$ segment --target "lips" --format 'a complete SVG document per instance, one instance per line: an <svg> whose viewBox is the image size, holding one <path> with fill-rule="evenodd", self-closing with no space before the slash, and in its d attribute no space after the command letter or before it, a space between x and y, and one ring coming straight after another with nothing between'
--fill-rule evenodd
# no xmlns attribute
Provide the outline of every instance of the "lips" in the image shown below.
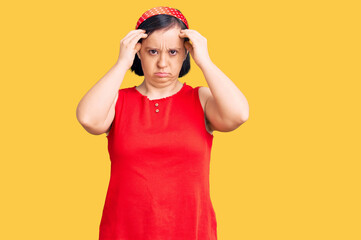
<svg viewBox="0 0 361 240"><path fill-rule="evenodd" d="M161 77L166 77L170 74L169 73L163 72L159 72L155 73L156 76Z"/></svg>

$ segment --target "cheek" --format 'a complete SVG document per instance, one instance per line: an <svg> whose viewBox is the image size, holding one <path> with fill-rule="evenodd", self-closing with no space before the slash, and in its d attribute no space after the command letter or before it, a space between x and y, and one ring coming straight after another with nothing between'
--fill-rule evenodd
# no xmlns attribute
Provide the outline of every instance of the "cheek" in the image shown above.
<svg viewBox="0 0 361 240"><path fill-rule="evenodd" d="M154 59L151 58L147 56L143 56L143 58L141 60L142 64L144 67L148 67L149 69L149 66L153 65Z"/></svg>
<svg viewBox="0 0 361 240"><path fill-rule="evenodd" d="M184 61L184 57L180 57L177 59L179 66L180 64L180 68L182 66Z"/></svg>

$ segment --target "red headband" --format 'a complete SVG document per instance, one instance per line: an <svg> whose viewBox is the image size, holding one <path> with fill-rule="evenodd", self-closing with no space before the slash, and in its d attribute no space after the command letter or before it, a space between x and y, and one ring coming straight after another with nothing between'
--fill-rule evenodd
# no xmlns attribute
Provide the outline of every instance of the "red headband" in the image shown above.
<svg viewBox="0 0 361 240"><path fill-rule="evenodd" d="M182 21L187 27L189 29L187 21L183 14L177 10L173 8L169 7L156 7L151 9L150 9L144 13L143 14L139 19L136 25L136 28L134 29L138 29L139 25L147 19L155 15L164 14L170 15L176 17Z"/></svg>

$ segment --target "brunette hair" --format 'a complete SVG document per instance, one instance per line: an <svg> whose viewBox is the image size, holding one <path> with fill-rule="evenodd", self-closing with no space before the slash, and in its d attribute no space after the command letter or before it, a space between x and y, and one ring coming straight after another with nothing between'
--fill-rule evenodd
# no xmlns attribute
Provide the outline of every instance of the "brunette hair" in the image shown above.
<svg viewBox="0 0 361 240"><path fill-rule="evenodd" d="M150 35L154 31L162 29L167 30L173 27L178 26L182 29L188 29L186 25L179 19L173 16L165 14L158 14L160 15L155 15L147 19L139 25L138 29L142 29L146 30L146 34ZM131 69L136 75L141 76L145 76L142 68L140 59L138 57L136 53ZM180 78L188 73L190 69L190 58L189 51L184 61L178 77ZM141 43L143 39L142 38L137 42ZM185 41L189 41L189 38L185 38L184 37Z"/></svg>

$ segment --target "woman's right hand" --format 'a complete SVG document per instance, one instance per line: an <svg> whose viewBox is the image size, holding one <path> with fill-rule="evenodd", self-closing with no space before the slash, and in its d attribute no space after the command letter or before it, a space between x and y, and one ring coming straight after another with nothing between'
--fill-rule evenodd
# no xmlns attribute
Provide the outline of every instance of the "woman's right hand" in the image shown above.
<svg viewBox="0 0 361 240"><path fill-rule="evenodd" d="M143 29L138 29L130 31L121 41L120 44L120 49L119 56L117 62L122 66L126 67L127 71L132 65L135 57L135 55L141 48L141 43L138 43L139 39L141 38L145 38L148 36Z"/></svg>

